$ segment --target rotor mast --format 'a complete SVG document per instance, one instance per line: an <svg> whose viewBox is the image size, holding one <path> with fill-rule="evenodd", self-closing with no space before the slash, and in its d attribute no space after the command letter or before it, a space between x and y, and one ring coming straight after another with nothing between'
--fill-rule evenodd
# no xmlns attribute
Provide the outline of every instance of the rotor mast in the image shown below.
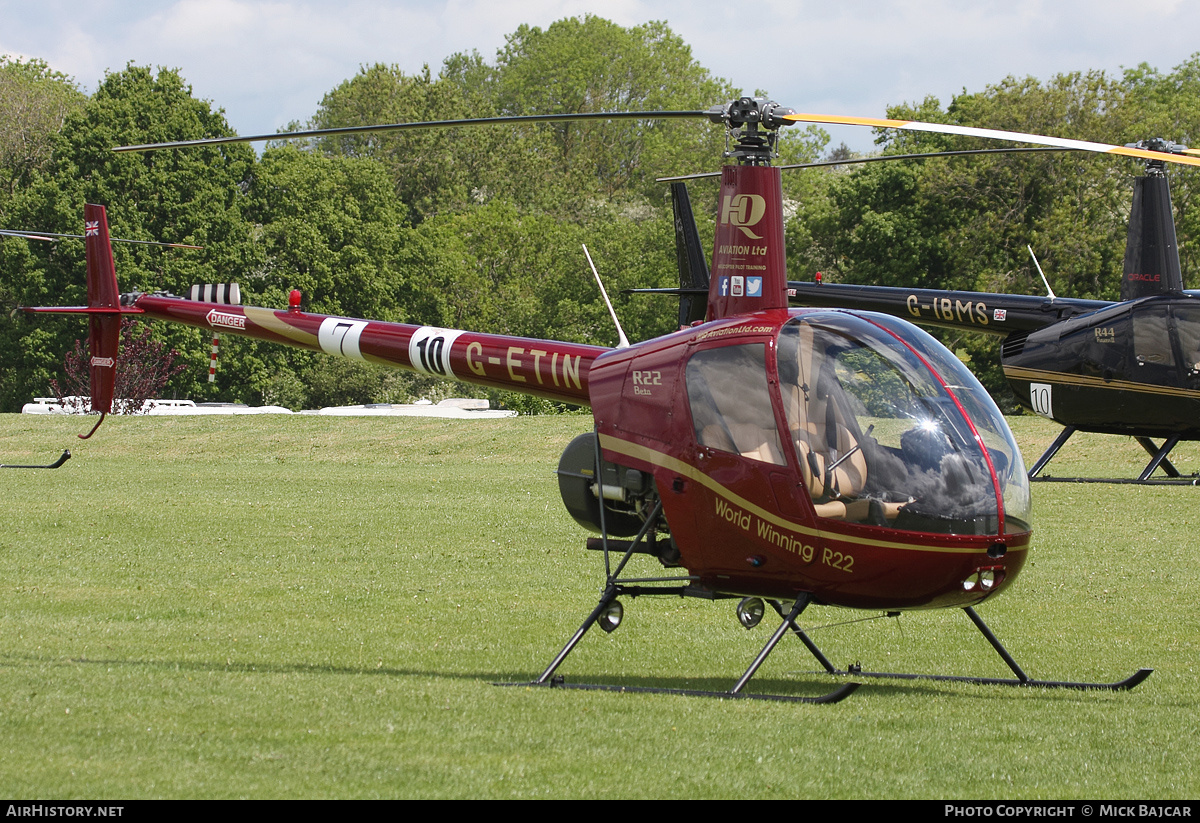
<svg viewBox="0 0 1200 823"><path fill-rule="evenodd" d="M711 320L761 311L787 308L787 278L784 246L782 189L780 170L770 165L775 155L779 128L792 122L783 118L793 111L761 98L744 97L708 111L711 121L725 124L731 146L724 155L737 163L723 167L718 204L718 214L706 319Z"/></svg>

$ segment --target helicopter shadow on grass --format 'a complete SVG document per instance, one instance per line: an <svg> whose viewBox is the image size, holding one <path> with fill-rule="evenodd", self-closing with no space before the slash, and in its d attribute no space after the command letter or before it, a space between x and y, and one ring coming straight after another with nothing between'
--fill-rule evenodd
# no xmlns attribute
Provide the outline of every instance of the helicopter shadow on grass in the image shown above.
<svg viewBox="0 0 1200 823"><path fill-rule="evenodd" d="M23 666L99 666L165 672L225 673L247 675L295 675L378 676L392 678L424 678L532 688L538 685L531 681L529 672L507 671L452 672L428 670L412 667L376 666L354 666L308 663L223 662L210 660L158 660L133 658L51 657L9 654L0 658L0 666L15 668ZM650 691L681 695L700 693L721 699L776 699L809 701L829 691L829 684L844 685L846 678L822 676L820 672L813 672L814 677L806 682L780 677L763 678L755 681L758 691L751 693L721 695L732 683L730 676L685 677L633 676L619 678L601 675L589 681L588 689L615 692ZM926 685L873 685L872 692L907 693L938 692ZM571 679L572 691L580 685Z"/></svg>
<svg viewBox="0 0 1200 823"><path fill-rule="evenodd" d="M392 678L420 678L544 690L570 691L583 690L627 694L649 693L660 697L699 696L720 700L792 701L811 702L830 692L830 686L844 686L854 678L850 675L832 675L816 670L803 670L755 679L756 691L725 695L732 680L729 676L671 677L644 675L617 677L601 675L592 678L585 672L578 673L577 678L588 678L588 683L573 678L566 680L570 688L540 686L529 679L529 672L503 671L448 672L389 666L349 666L301 663L268 663L99 658L53 658L30 655L5 655L0 664L7 667L29 665L81 665L144 669L148 671L280 675L378 676ZM955 696L970 698L1021 700L1028 699L1012 689L975 684L960 684L873 679L859 695L884 698ZM1035 690L1040 698L1074 702L1092 702L1097 696L1093 693L1086 696L1075 690L1031 687L1019 691Z"/></svg>

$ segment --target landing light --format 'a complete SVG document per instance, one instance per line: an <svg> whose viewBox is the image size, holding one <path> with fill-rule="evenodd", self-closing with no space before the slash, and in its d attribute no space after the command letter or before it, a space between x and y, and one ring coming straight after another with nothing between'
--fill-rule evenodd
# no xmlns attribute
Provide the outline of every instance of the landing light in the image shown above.
<svg viewBox="0 0 1200 823"><path fill-rule="evenodd" d="M741 600L738 605L736 611L738 619L742 626L747 629L752 629L760 623L765 613L765 603L760 597L748 597Z"/></svg>
<svg viewBox="0 0 1200 823"><path fill-rule="evenodd" d="M622 622L623 616L623 605L618 601L614 600L601 614L598 620L598 624L605 633L610 633L616 630Z"/></svg>
<svg viewBox="0 0 1200 823"><path fill-rule="evenodd" d="M1003 570L995 568L985 568L977 571L968 576L963 582L963 589L968 592L978 590L986 592L992 591L1004 578Z"/></svg>

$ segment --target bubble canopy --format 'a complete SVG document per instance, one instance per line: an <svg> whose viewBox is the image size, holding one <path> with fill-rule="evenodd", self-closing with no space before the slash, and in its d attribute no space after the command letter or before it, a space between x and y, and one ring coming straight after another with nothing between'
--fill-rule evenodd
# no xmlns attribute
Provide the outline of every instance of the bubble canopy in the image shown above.
<svg viewBox="0 0 1200 823"><path fill-rule="evenodd" d="M1031 523L1029 484L1021 455L998 408L968 368L925 331L886 315L819 310L795 316L780 328L776 349L779 384L788 430L782 444L795 450L803 483L807 486L818 516L910 531L976 535L1028 533Z"/></svg>

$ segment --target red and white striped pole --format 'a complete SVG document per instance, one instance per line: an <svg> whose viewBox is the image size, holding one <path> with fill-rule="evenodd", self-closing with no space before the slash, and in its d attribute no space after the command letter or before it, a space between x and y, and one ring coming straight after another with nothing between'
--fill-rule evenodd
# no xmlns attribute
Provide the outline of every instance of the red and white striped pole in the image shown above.
<svg viewBox="0 0 1200 823"><path fill-rule="evenodd" d="M208 382L211 383L215 382L215 376L219 345L219 338L215 333L212 339L209 373L208 371Z"/></svg>

